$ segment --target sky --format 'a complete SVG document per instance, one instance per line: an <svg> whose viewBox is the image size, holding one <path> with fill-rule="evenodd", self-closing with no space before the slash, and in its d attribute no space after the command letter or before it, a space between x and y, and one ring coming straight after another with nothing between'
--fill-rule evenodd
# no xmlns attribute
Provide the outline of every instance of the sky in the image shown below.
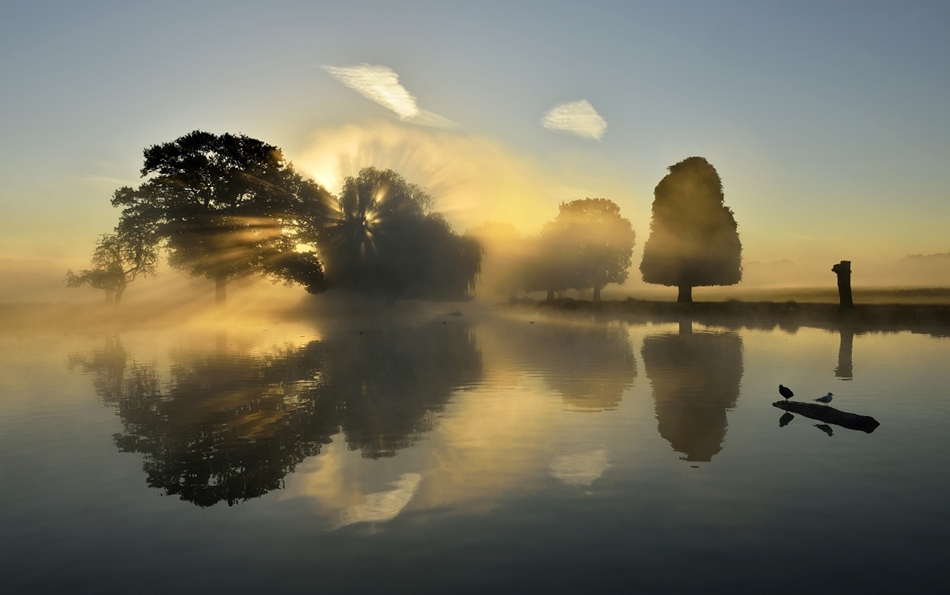
<svg viewBox="0 0 950 595"><path fill-rule="evenodd" d="M343 178L366 166L391 167L429 190L458 232L487 221L510 221L528 235L555 216L559 202L598 196L615 200L636 231L635 266L648 236L653 190L671 164L698 154L717 167L739 227L744 263L785 260L833 279L830 264L852 259L856 283L907 255L950 251L950 1L687 2L451 2L46 2L3 0L0 14L0 260L84 267L99 234L111 231L119 214L108 202L116 187L139 184L143 149L196 130L247 134L280 147L298 170L338 193Z"/></svg>

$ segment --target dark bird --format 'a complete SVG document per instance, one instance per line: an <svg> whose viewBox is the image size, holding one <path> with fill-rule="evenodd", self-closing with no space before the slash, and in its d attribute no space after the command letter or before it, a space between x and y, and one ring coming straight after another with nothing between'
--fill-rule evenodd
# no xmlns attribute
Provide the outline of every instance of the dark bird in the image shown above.
<svg viewBox="0 0 950 595"><path fill-rule="evenodd" d="M831 436L833 436L833 429L827 424L814 424L814 428L815 427L819 429L830 437Z"/></svg>
<svg viewBox="0 0 950 595"><path fill-rule="evenodd" d="M828 403L832 401L833 395L830 391L826 395L818 398L814 399L815 401L827 404Z"/></svg>
<svg viewBox="0 0 950 595"><path fill-rule="evenodd" d="M794 419L794 415L787 411L779 418L779 426L784 427L790 423Z"/></svg>
<svg viewBox="0 0 950 595"><path fill-rule="evenodd" d="M794 396L794 394L791 389L780 384L778 388L780 395L786 399L786 402L790 398Z"/></svg>

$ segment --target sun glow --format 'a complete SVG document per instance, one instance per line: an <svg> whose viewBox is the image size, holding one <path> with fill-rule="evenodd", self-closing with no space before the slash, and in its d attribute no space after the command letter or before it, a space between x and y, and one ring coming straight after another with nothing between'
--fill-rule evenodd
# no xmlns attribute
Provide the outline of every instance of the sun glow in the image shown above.
<svg viewBox="0 0 950 595"><path fill-rule="evenodd" d="M556 177L545 171L540 164L484 137L463 135L442 130L422 129L378 121L360 125L348 125L316 133L314 142L295 162L300 170L332 192L339 192L345 177L354 176L364 167L395 170L408 181L420 185L437 200L435 210L444 214L459 232L491 220L507 220L524 231L535 232L545 220L556 214L558 201L577 197L577 190L558 185ZM378 204L386 200L384 195L375 197ZM367 221L373 222L368 212Z"/></svg>

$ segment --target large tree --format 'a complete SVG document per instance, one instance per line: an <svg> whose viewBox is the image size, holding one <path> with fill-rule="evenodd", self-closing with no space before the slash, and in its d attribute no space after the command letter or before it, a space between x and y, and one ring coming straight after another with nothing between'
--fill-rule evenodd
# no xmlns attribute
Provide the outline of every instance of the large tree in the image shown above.
<svg viewBox="0 0 950 595"><path fill-rule="evenodd" d="M557 218L545 224L535 244L536 252L527 273L528 289L547 289L549 298L553 292L568 289L593 289L593 301L599 301L603 287L610 283L623 283L627 277L636 236L629 221L621 217L619 207L612 201L602 198L588 198L560 204Z"/></svg>
<svg viewBox="0 0 950 595"><path fill-rule="evenodd" d="M678 287L678 302L692 302L692 286L734 285L741 280L741 245L733 212L725 205L721 180L714 167L703 157L690 157L670 167L669 172L655 188L655 198L652 209L651 234L644 246L644 253L640 268L643 280L648 283Z"/></svg>
<svg viewBox="0 0 950 595"><path fill-rule="evenodd" d="M125 187L116 191L112 203L123 208L121 226L133 227L152 225L169 250L169 264L194 276L202 276L215 280L217 302L225 302L227 280L258 273L305 285L309 292L320 292L324 287L323 269L314 251L301 251L297 248L311 239L301 234L301 222L312 216L314 208L328 201L329 194L319 185L298 175L276 147L243 135L221 134L195 131L170 142L152 146L144 150L145 162L140 174L149 178L137 188Z"/></svg>
<svg viewBox="0 0 950 595"><path fill-rule="evenodd" d="M75 273L71 270L67 271L67 287L79 287L87 284L94 288L104 290L106 294L106 302L119 303L127 285L138 277L154 274L158 258L154 230L150 228L136 227L119 228L115 233L103 234L98 240L91 259L91 268Z"/></svg>
<svg viewBox="0 0 950 595"><path fill-rule="evenodd" d="M480 269L481 249L477 241L456 234L441 214L431 212L435 200L420 187L407 181L393 170L380 170L371 167L362 169L357 176L346 178L338 201L329 212L315 218L319 232L315 233L330 285L389 298L459 299L469 296Z"/></svg>

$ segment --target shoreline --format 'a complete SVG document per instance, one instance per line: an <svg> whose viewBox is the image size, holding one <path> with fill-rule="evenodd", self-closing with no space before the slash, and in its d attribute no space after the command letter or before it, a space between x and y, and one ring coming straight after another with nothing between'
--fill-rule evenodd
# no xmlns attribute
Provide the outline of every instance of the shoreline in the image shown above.
<svg viewBox="0 0 950 595"><path fill-rule="evenodd" d="M607 317L634 323L663 322L694 322L710 326L767 330L778 328L791 332L804 327L856 333L912 331L941 337L950 337L950 304L857 304L849 308L843 308L837 304L788 301L783 302L765 301L749 302L737 300L682 303L628 298L624 300L607 300L597 303L587 300L560 298L550 302L525 299L504 304L504 308L556 313L581 313Z"/></svg>

